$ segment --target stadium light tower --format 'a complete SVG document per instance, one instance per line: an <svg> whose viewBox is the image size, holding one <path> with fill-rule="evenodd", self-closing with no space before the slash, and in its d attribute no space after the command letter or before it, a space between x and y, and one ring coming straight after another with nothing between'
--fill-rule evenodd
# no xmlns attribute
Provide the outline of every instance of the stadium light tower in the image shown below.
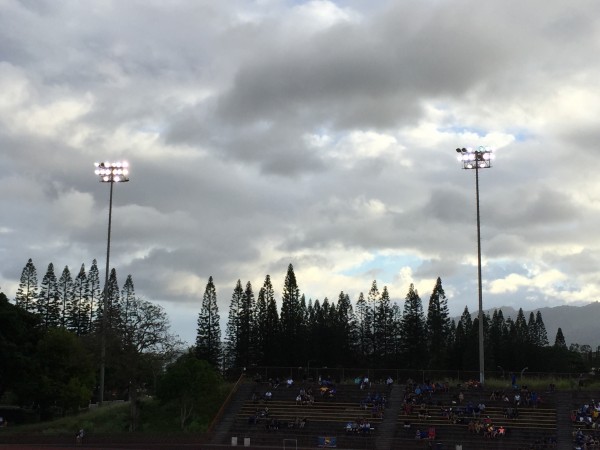
<svg viewBox="0 0 600 450"><path fill-rule="evenodd" d="M458 159L463 165L463 169L475 169L476 191L476 208L477 230L478 273L478 316L479 328L478 332L479 336L479 356L480 382L483 386L485 380L484 359L484 343L483 320L482 283L481 243L480 224L479 187L479 169L491 168L491 162L494 157L492 149L488 147L481 146L476 149L468 148L457 148Z"/></svg>
<svg viewBox="0 0 600 450"><path fill-rule="evenodd" d="M99 404L102 405L104 398L106 350L106 339L108 292L109 269L111 234L112 211L113 189L114 184L118 182L129 182L129 166L127 162L121 161L116 162L95 162L95 174L99 176L101 182L110 184L110 190L108 216L108 232L106 257L105 280L103 296L101 339L101 348L99 399Z"/></svg>

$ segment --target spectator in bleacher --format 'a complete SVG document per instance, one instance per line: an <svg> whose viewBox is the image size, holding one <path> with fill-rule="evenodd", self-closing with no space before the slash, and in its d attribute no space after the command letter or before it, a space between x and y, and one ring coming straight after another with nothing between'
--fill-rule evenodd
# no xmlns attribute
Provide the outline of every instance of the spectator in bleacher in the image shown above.
<svg viewBox="0 0 600 450"><path fill-rule="evenodd" d="M289 377L286 382L287 388L289 388L293 385L294 381L293 381L292 377Z"/></svg>
<svg viewBox="0 0 600 450"><path fill-rule="evenodd" d="M386 379L386 384L388 387L392 385L393 384L393 380L391 376L388 376L387 381Z"/></svg>
<svg viewBox="0 0 600 450"><path fill-rule="evenodd" d="M540 403L540 398L536 391L532 391L530 395L530 403L533 408L537 408L539 401Z"/></svg>
<svg viewBox="0 0 600 450"><path fill-rule="evenodd" d="M516 406L520 406L521 404L521 394L520 396L519 392L516 392L514 396L514 403Z"/></svg>
<svg viewBox="0 0 600 450"><path fill-rule="evenodd" d="M331 399L335 398L337 392L335 387L330 387L327 393L327 397Z"/></svg>
<svg viewBox="0 0 600 450"><path fill-rule="evenodd" d="M469 416L473 415L473 411L474 409L473 405L471 401L469 401L465 409L465 413Z"/></svg>

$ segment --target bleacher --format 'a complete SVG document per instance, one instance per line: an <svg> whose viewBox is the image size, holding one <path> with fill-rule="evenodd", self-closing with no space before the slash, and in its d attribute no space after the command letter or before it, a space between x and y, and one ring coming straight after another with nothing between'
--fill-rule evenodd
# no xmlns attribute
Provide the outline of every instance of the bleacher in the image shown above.
<svg viewBox="0 0 600 450"><path fill-rule="evenodd" d="M273 390L268 383L257 383L252 396L246 399L236 415L232 434L240 439L249 438L253 446L281 445L283 439L295 440L299 447L317 447L319 437L336 437L338 448L373 448L373 443L377 436L378 428L383 419L379 413L373 410L374 403L365 402L366 394L385 396L389 390L385 385L372 385L370 389L360 389L356 384L343 384L335 385L335 396L331 397L326 393L321 395L320 390L321 386L315 382L300 384L296 384L288 388L283 384ZM310 404L297 401L297 396L301 387L307 391L310 387L314 394L314 403ZM368 429L356 429L351 431L347 429L349 423L361 424L368 423ZM272 399L264 400L264 393L268 390L272 391Z"/></svg>
<svg viewBox="0 0 600 450"><path fill-rule="evenodd" d="M570 419L572 426L572 434L573 448L578 449L584 448L584 442L586 449L600 449L600 416L593 417L591 412L594 408L594 404L599 405L595 398L600 398L600 392L577 391L572 393L571 398L571 410ZM588 413L582 412L582 405L589 405Z"/></svg>
<svg viewBox="0 0 600 450"><path fill-rule="evenodd" d="M506 408L515 406L498 400L490 400L491 390L478 388L461 391L456 387L446 392L436 392L429 397L425 412L421 407L416 407L411 411L404 410L398 415L395 438L399 448L407 448L407 441L416 440L417 430L427 439L433 434L436 444L441 443L448 448L454 448L454 444L465 444L472 448L527 448L536 442L554 441L557 429L556 410L551 401L547 401L543 406L518 408L518 417L510 418L506 417ZM474 405L485 404L485 410L476 417L466 413L466 406L470 403ZM489 421L496 431L502 426L505 435L485 433L484 421ZM457 392L463 392L464 400L460 404L457 400ZM476 432L473 424L478 421L481 425L480 431Z"/></svg>
<svg viewBox="0 0 600 450"><path fill-rule="evenodd" d="M390 420L389 408L385 410L382 417L374 415L370 404L363 405L367 393L385 395L388 399L389 389L385 384L374 384L368 389L361 390L355 383L337 384L335 398L319 395L319 383L314 383L296 384L289 388L284 383L274 390L265 383L255 383L254 395L244 399L235 417L229 436L237 438L240 445L248 437L252 447L269 446L281 446L284 440L290 440L299 448L317 448L319 444L318 437L336 437L337 448L356 449L373 449L380 438L380 427L384 420ZM464 390L464 400L459 406L456 399L460 388L455 386L444 392L437 392L429 398L426 415L417 406L408 414L402 407L391 419L396 424L392 438L386 440L389 449L433 448L454 450L456 444L461 444L466 449L476 448L529 449L535 443L540 443L539 448L552 448L551 441L555 439L557 428L557 412L552 397L544 397L544 402L536 407L520 406L518 418L506 418L505 414L507 405L500 400L490 400L491 390L482 388ZM507 432L503 437L486 438L483 432L475 433L469 430L470 417L465 417L462 422L452 423L444 411L452 407L463 406L470 402L476 405L482 402L487 406L480 419L488 417L494 426L503 426ZM314 404L299 404L296 400L300 387L311 388L314 393ZM367 420L370 425L369 431L346 431L347 423ZM264 400L263 394L270 389L273 395L270 400ZM415 439L417 430L423 432L424 439ZM260 412L268 407L268 416L263 417ZM305 420L304 426L298 425ZM405 389L402 385L396 389Z"/></svg>

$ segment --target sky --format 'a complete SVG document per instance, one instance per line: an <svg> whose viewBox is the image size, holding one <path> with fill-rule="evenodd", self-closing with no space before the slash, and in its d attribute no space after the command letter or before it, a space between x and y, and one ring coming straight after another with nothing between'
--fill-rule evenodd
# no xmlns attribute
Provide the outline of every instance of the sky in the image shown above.
<svg viewBox="0 0 600 450"><path fill-rule="evenodd" d="M32 258L40 281L52 262L58 277L66 265L74 276L96 258L103 280L106 257L109 187L94 174L94 161L129 161L130 182L114 185L110 262L121 286L131 273L137 295L165 307L175 334L193 343L202 296L210 275L215 281L221 318L225 320L236 280L251 283L256 295L268 273L279 298L290 262L306 300L336 300L342 290L355 302L360 292L368 293L373 280L401 305L412 282L426 307L437 277L441 278L452 314L478 310L475 172L457 162L456 147L490 146L496 155L491 168L479 171L483 296L484 309L510 305L527 310L547 306L587 304L600 298L600 188L596 166L600 136L600 3L594 0L576 2L431 0L326 1L256 0L127 0L0 0L0 289L13 300L24 265Z"/></svg>

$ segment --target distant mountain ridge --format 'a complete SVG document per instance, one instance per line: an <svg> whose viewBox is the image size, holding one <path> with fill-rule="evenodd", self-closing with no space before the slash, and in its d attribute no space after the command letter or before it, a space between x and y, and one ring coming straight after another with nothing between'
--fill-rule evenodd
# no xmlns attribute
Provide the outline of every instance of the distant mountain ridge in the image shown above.
<svg viewBox="0 0 600 450"><path fill-rule="evenodd" d="M600 344L600 302L597 301L583 306L564 305L553 307L547 307L528 310L523 310L527 321L532 310L536 314L538 310L541 312L543 321L546 329L550 345L553 345L559 326L562 330L568 347L572 343L576 343L582 345L586 344L591 346L595 351ZM505 320L509 317L515 320L519 310L512 307L503 306L499 308L494 308L484 311L492 316L494 310L502 310ZM476 317L477 311L471 316Z"/></svg>

